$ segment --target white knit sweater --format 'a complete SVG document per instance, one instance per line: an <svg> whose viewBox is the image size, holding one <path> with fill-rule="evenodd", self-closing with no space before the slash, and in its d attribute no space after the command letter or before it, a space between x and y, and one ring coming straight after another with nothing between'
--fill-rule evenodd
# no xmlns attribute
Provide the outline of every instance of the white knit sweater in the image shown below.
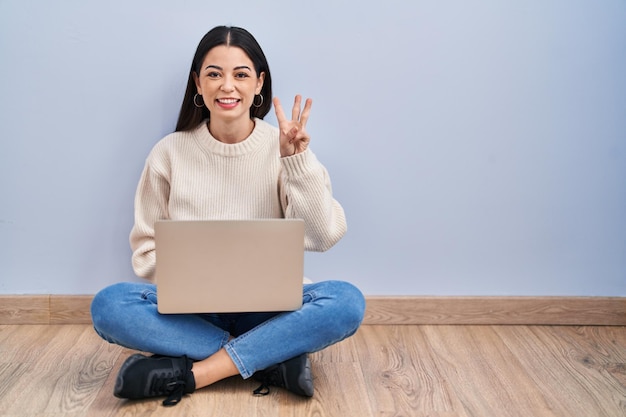
<svg viewBox="0 0 626 417"><path fill-rule="evenodd" d="M135 223L130 235L133 268L138 276L154 280L155 263L154 222L161 219L189 220L214 219L299 218L305 220L305 250L325 251L334 245L346 232L346 223L343 209L333 197L330 180L326 170L310 149L290 157L280 158L278 129L259 119L255 119L255 127L248 139L236 144L225 144L212 137L205 122L190 131L172 133L157 143L148 156L136 193L135 202Z"/></svg>

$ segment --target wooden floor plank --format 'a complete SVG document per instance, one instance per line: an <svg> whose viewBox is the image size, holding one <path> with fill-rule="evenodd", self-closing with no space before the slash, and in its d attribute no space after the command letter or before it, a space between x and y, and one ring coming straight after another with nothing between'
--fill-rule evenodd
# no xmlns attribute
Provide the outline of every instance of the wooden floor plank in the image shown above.
<svg viewBox="0 0 626 417"><path fill-rule="evenodd" d="M190 407L188 412L183 411L180 415L190 415L192 410L202 410L208 415L241 416L245 415L255 417L259 416L278 417L279 403L279 396L270 394L270 395L259 397L253 395L252 392L260 383L252 380L243 380L240 376L235 376L219 382L210 386L197 391L184 400L184 407ZM175 408L179 408L182 403Z"/></svg>
<svg viewBox="0 0 626 417"><path fill-rule="evenodd" d="M293 408L293 412L284 415L296 417L304 415L337 416L353 416L372 417L377 414L370 404L371 393L367 391L360 363L339 362L329 363L324 362L315 367L315 394L313 398L305 401L303 410Z"/></svg>
<svg viewBox="0 0 626 417"><path fill-rule="evenodd" d="M134 352L102 341L89 325L0 325L0 417L168 416L239 415L258 417L344 416L515 417L567 417L574 416L619 417L626 415L626 327L506 326L365 325L351 338L311 355L316 393L312 399L301 398L276 387L266 397L254 397L251 392L258 384L254 381L233 377L186 396L178 406L170 408L162 407L160 398L129 402L112 396L116 374L125 359Z"/></svg>
<svg viewBox="0 0 626 417"><path fill-rule="evenodd" d="M534 327L529 329L509 344L517 356L524 359L524 365L534 376L535 382L540 388L553 408L561 414L604 415L608 416L626 414L626 386L608 370L622 369L626 359L626 336L623 329L614 328L544 327ZM518 333L522 329L515 329Z"/></svg>
<svg viewBox="0 0 626 417"><path fill-rule="evenodd" d="M430 353L426 347L423 334L417 326L363 326L359 332L361 339L354 342L358 344L361 358L360 365L364 376L366 389L370 397L371 408L381 416L410 415L416 410L427 410L434 415L445 415L454 411L452 402L448 394L448 388L439 371L432 361L428 360ZM456 412L459 417L465 414Z"/></svg>
<svg viewBox="0 0 626 417"><path fill-rule="evenodd" d="M20 364L26 369L19 377L10 377L9 392L0 401L0 407L6 414L25 415L40 415L53 414L66 415L83 414L91 405L111 372L115 359L119 354L119 348L102 342L89 326L79 325L70 326L27 326L27 331L20 333L30 340L35 332L39 334L39 344L31 345L15 344L16 352L21 347L23 352L13 354L12 358L22 358ZM56 330L57 337L49 337Z"/></svg>
<svg viewBox="0 0 626 417"><path fill-rule="evenodd" d="M2 353L0 360L13 363L31 362L39 358L47 348L48 343L52 340L59 337L58 330L60 329L47 325L4 325L0 327L0 353Z"/></svg>
<svg viewBox="0 0 626 417"><path fill-rule="evenodd" d="M503 327L481 326L446 326L445 328L435 327L424 328L438 354L434 359L439 365L443 375L450 383L452 394L468 416L500 417L525 415L519 411L524 410L526 414L538 417L551 417L555 415L543 398L542 394L515 355L503 344L500 333L507 330Z"/></svg>

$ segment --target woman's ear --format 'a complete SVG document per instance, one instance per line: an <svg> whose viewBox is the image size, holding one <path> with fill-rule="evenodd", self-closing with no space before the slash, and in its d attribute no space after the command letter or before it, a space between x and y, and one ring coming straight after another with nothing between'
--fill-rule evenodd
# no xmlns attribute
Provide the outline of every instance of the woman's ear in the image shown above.
<svg viewBox="0 0 626 417"><path fill-rule="evenodd" d="M202 95L201 91L201 87L200 85L198 76L195 71L191 73L196 86L197 92L200 95Z"/></svg>
<svg viewBox="0 0 626 417"><path fill-rule="evenodd" d="M257 86L256 93L258 95L261 93L264 82L265 74L264 72L261 72L259 75L257 82Z"/></svg>

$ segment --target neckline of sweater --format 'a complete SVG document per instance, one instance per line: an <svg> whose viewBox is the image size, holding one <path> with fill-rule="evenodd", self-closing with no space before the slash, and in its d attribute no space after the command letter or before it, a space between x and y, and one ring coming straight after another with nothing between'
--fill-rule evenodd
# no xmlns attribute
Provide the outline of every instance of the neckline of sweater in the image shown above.
<svg viewBox="0 0 626 417"><path fill-rule="evenodd" d="M255 118L255 126L251 134L243 141L233 144L223 143L212 136L208 128L207 120L203 121L196 129L191 132L193 136L200 147L212 153L227 156L241 156L252 152L268 142L267 141L273 127L261 119Z"/></svg>

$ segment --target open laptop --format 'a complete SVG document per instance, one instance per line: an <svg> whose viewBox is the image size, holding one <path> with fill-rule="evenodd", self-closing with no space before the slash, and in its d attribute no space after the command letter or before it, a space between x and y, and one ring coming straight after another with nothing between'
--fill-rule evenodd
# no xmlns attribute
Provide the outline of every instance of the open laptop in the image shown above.
<svg viewBox="0 0 626 417"><path fill-rule="evenodd" d="M304 252L304 221L300 219L264 219L259 220L159 221L155 222L156 272L158 311L164 314L281 311L291 311L299 309L302 303Z"/></svg>

